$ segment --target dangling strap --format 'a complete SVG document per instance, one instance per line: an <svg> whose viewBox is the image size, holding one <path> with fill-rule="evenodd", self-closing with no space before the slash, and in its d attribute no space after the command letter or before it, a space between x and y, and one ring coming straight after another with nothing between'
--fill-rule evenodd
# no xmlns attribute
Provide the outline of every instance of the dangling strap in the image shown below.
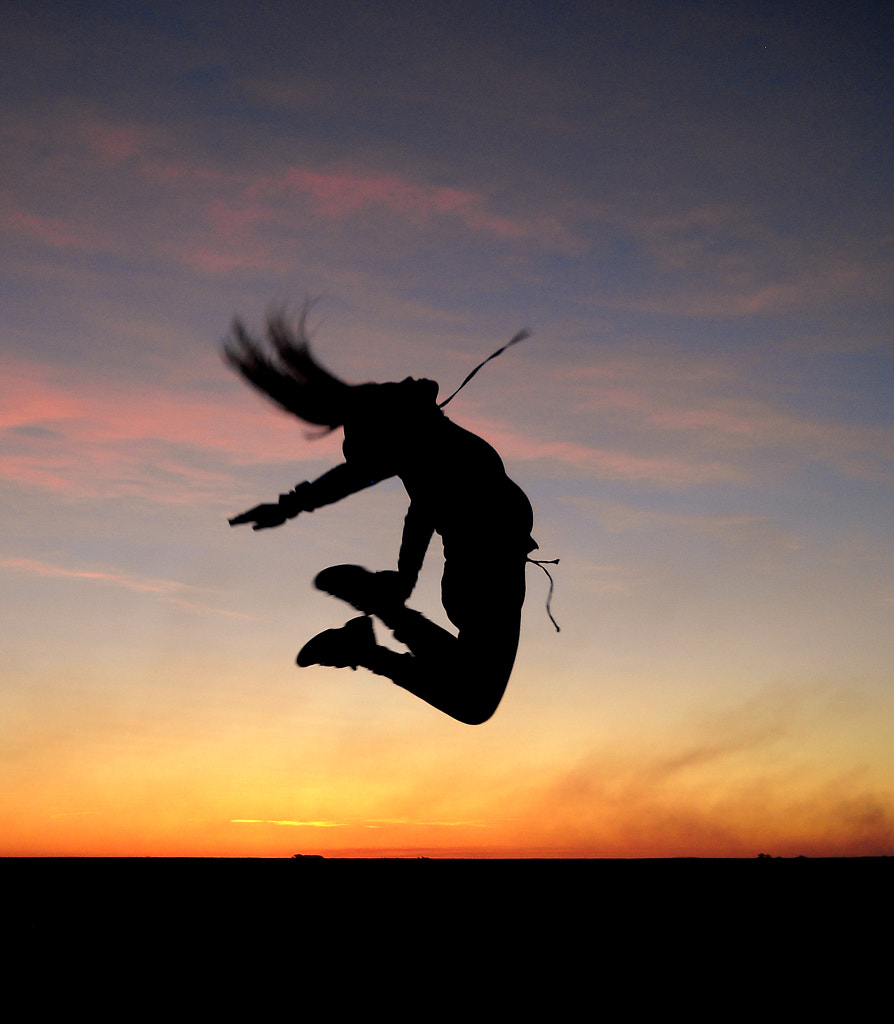
<svg viewBox="0 0 894 1024"><path fill-rule="evenodd" d="M557 632L560 632L560 628L553 616L551 612L551 602L554 586L554 581L552 576L549 571L544 567L548 564L559 564L560 559L546 560L537 560L527 557L526 561L539 566L546 575L550 582L550 586L546 603L546 611Z"/></svg>
<svg viewBox="0 0 894 1024"><path fill-rule="evenodd" d="M446 399L437 405L441 409L449 403L458 393L477 373L484 365L499 355L509 347L525 339L530 336L530 332L526 330L522 330L515 335L508 343L493 353L471 371L459 387Z"/></svg>

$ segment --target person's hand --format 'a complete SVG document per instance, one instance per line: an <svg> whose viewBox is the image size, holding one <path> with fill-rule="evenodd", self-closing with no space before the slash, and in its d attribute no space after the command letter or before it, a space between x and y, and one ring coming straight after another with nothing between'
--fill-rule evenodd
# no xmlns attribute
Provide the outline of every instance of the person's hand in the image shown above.
<svg viewBox="0 0 894 1024"><path fill-rule="evenodd" d="M253 522L252 530L257 531L277 527L286 522L287 517L282 507L278 504L261 504L249 510L228 520L230 526L235 526Z"/></svg>

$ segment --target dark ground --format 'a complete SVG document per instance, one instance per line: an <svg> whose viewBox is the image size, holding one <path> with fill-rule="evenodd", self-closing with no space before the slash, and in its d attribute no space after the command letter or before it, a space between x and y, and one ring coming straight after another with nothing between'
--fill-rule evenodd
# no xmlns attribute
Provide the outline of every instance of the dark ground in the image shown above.
<svg viewBox="0 0 894 1024"><path fill-rule="evenodd" d="M5 929L28 943L75 943L91 938L143 942L162 934L169 943L190 935L200 942L238 941L249 933L262 942L286 937L313 947L318 942L354 940L358 926L369 937L394 929L407 941L418 943L458 927L473 939L489 935L496 941L542 941L548 934L561 941L579 933L584 944L615 937L620 941L671 942L678 937L749 933L760 942L778 942L780 931L809 940L821 934L856 927L867 912L889 916L894 879L894 858L706 860L528 860L304 859L0 858Z"/></svg>
<svg viewBox="0 0 894 1024"><path fill-rule="evenodd" d="M610 1020L738 1020L746 1016L801 1020L839 1005L846 1020L874 1019L888 989L890 919L894 858L706 860L647 860L53 859L0 859L6 991L23 993L29 1013L116 1019L305 1019L470 1020L575 1021L581 1016Z"/></svg>

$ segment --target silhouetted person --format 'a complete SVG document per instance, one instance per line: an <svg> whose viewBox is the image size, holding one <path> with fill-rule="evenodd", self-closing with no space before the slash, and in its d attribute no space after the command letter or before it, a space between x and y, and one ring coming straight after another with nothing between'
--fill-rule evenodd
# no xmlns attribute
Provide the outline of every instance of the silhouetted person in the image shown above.
<svg viewBox="0 0 894 1024"><path fill-rule="evenodd" d="M340 565L323 570L315 579L317 588L343 600L363 613L338 629L327 630L312 638L297 655L298 666L363 667L385 677L458 720L472 725L484 722L494 713L504 693L516 656L525 591L525 564L536 545L531 536L533 512L525 493L508 478L498 453L482 439L447 419L437 402L438 383L424 379L350 386L327 372L311 357L305 331L306 308L293 334L280 316L267 319L268 352L236 321L224 351L228 362L259 390L308 423L344 430L344 462L313 481L300 484L273 504L262 504L228 521L233 525L252 523L255 530L275 527L300 514L328 505L390 477L399 476L410 497L396 571L371 572L357 565ZM414 589L433 531L442 537L445 561L441 588L443 608L459 634L455 636L404 604ZM411 652L404 655L377 645L370 615L376 615Z"/></svg>

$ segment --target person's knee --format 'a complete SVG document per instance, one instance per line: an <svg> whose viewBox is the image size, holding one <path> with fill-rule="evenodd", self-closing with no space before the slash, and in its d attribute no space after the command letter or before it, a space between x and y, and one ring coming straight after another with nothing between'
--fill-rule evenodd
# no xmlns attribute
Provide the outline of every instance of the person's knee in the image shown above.
<svg viewBox="0 0 894 1024"><path fill-rule="evenodd" d="M452 715L455 719L464 724L472 726L482 725L490 719L496 711L496 707L488 709L476 709L473 711L465 711Z"/></svg>
<svg viewBox="0 0 894 1024"><path fill-rule="evenodd" d="M462 706L450 712L452 716L462 723L469 725L481 725L488 721L495 713L501 701L505 689L501 689L496 695L476 695L465 700Z"/></svg>

